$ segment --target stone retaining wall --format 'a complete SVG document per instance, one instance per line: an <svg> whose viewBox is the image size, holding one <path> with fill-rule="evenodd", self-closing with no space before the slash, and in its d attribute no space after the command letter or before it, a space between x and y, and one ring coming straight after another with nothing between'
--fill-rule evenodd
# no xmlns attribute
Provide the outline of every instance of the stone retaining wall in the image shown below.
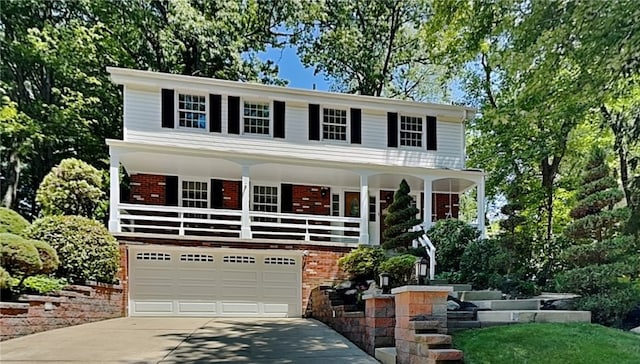
<svg viewBox="0 0 640 364"><path fill-rule="evenodd" d="M394 346L395 309L393 296L386 295L366 296L365 301L365 311L351 311L354 307L350 305L333 305L330 296L334 291L328 287L321 286L311 291L311 316L331 327L371 355L375 354L375 348Z"/></svg>
<svg viewBox="0 0 640 364"><path fill-rule="evenodd" d="M86 286L72 285L52 296L24 295L20 297L19 302L0 302L0 341L49 330L59 328L124 316L125 312L123 302L126 302L123 296L123 286L96 283Z"/></svg>

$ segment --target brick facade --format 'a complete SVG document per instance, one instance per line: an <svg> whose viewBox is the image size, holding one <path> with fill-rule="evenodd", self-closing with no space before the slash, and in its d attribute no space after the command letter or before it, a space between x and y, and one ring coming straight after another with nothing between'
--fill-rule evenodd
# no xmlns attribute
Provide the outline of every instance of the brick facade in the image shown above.
<svg viewBox="0 0 640 364"><path fill-rule="evenodd" d="M156 205L165 205L166 203L165 196L166 198L166 177L162 175L140 174L130 174L130 202L135 204Z"/></svg>
<svg viewBox="0 0 640 364"><path fill-rule="evenodd" d="M81 286L73 285L67 287L54 296L23 295L18 302L0 302L0 340L5 340L48 330L125 316L123 304L127 300L122 287L104 284L95 284L90 286Z"/></svg>
<svg viewBox="0 0 640 364"><path fill-rule="evenodd" d="M330 189L326 187L301 185L292 185L292 205L294 213L318 215L330 215L330 195L331 197Z"/></svg>

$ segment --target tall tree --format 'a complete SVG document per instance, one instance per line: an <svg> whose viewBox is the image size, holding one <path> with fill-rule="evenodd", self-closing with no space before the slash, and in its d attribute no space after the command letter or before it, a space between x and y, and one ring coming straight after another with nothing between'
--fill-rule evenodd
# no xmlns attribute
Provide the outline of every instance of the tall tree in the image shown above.
<svg viewBox="0 0 640 364"><path fill-rule="evenodd" d="M436 80L442 72L430 61L428 48L420 36L420 30L429 20L431 11L427 0L358 0L352 1L328 0L323 2L304 2L301 22L292 25L296 30L293 40L296 45L303 64L326 74L334 81L333 87L340 91L364 95L421 98L426 94L444 95L443 91L436 89L425 89L426 81Z"/></svg>

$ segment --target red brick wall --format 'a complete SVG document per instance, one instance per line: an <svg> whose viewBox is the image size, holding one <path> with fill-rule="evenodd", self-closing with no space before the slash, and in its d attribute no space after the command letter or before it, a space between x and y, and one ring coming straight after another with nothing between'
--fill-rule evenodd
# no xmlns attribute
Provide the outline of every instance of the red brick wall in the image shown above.
<svg viewBox="0 0 640 364"><path fill-rule="evenodd" d="M348 252L342 251L320 250L308 249L308 255L303 257L304 265L302 276L302 310L303 314L308 313L310 309L309 300L312 290L326 283L329 283L346 278L346 274L338 268L338 260Z"/></svg>
<svg viewBox="0 0 640 364"><path fill-rule="evenodd" d="M96 284L91 286L68 286L56 296L45 296L25 295L20 298L20 302L0 302L0 340L5 340L48 330L119 317L123 316L122 302L125 301L123 287L103 284Z"/></svg>
<svg viewBox="0 0 640 364"><path fill-rule="evenodd" d="M241 181L237 181L223 180L223 209L241 209L240 197L241 193Z"/></svg>
<svg viewBox="0 0 640 364"><path fill-rule="evenodd" d="M330 215L330 198L331 194L329 188L317 186L293 185L292 188L292 196L293 212L302 214L325 215Z"/></svg>
<svg viewBox="0 0 640 364"><path fill-rule="evenodd" d="M120 254L120 268L118 272L118 278L122 287L124 293L126 293L122 295L122 300L121 304L122 310L122 316L128 316L128 290L129 286L128 281L128 250L126 246L120 244L119 248Z"/></svg>
<svg viewBox="0 0 640 364"><path fill-rule="evenodd" d="M130 177L130 181L131 193L130 202L136 204L159 205L165 205L166 188L165 181L165 176L161 175L141 174L132 174Z"/></svg>

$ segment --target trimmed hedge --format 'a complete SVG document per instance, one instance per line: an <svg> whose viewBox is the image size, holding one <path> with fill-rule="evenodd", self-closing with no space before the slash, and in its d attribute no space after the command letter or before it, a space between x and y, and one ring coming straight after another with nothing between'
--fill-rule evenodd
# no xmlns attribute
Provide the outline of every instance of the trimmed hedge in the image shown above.
<svg viewBox="0 0 640 364"><path fill-rule="evenodd" d="M38 251L31 241L25 239L17 235L9 233L0 234L0 263L13 278L23 278L27 276L37 274L42 270L43 264L40 258Z"/></svg>
<svg viewBox="0 0 640 364"><path fill-rule="evenodd" d="M39 256L42 263L42 268L39 272L43 274L48 274L54 272L58 268L60 263L59 258L55 249L48 244L48 243L36 240L32 240L30 241L37 250Z"/></svg>
<svg viewBox="0 0 640 364"><path fill-rule="evenodd" d="M24 218L16 212L10 209L4 207L0 207L0 233L9 233L17 235L23 235L26 231L29 226L29 222Z"/></svg>
<svg viewBox="0 0 640 364"><path fill-rule="evenodd" d="M80 216L49 216L35 221L29 230L28 234L30 238L48 242L56 251L60 260L60 265L56 273L60 277L78 281L91 280L107 283L114 283L119 266L120 255L117 241L102 224L88 218Z"/></svg>

